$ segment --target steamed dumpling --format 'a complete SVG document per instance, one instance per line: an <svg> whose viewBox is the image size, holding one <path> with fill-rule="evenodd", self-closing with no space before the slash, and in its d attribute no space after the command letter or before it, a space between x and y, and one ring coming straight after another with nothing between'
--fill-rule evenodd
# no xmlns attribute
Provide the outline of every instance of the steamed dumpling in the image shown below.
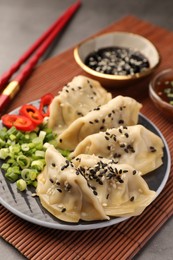
<svg viewBox="0 0 173 260"><path fill-rule="evenodd" d="M117 96L106 104L91 111L86 115L75 120L63 133L59 135L58 140L58 146L63 149L74 150L78 143L82 141L86 136L96 133L100 131L106 131L106 129L111 128L119 127L121 125L133 125L137 124L138 120L138 115L140 108L143 106L134 99L129 97Z"/></svg>
<svg viewBox="0 0 173 260"><path fill-rule="evenodd" d="M129 126L127 127L121 126L117 128L110 129L105 132L96 133L87 137L81 142L78 145L74 151L71 155L71 157L75 157L81 154L93 154L107 158L111 158L120 163L126 163L145 174L157 168L162 164L163 148L163 143L161 138L141 125L137 125L133 126Z"/></svg>
<svg viewBox="0 0 173 260"><path fill-rule="evenodd" d="M59 219L68 222L77 222L81 219L86 221L99 220L108 220L109 216L120 217L133 216L138 215L152 202L155 197L156 193L150 190L145 180L141 177L141 173L130 166L126 164L118 164L112 160L91 155L81 155L77 157L71 162L67 160L51 145L46 152L46 166L43 172L38 177L38 183L36 191L40 199L42 205L52 214Z"/></svg>
<svg viewBox="0 0 173 260"><path fill-rule="evenodd" d="M50 115L48 123L48 127L55 131L59 134L63 132L73 121L82 116L83 116L93 109L108 102L112 97L111 93L109 93L101 86L99 82L81 75L73 78L73 80L69 83L60 91L59 95L54 98L50 106Z"/></svg>
<svg viewBox="0 0 173 260"><path fill-rule="evenodd" d="M73 165L62 156L56 149L52 146L47 149L45 158L46 162L46 166L44 170L38 177L38 183L36 191L44 208L45 208L53 215L61 220L69 222L78 222L80 219L88 221L91 220L101 220L108 219L105 213L96 196L94 196L92 189L89 188L86 179L80 174L76 170Z"/></svg>
<svg viewBox="0 0 173 260"><path fill-rule="evenodd" d="M96 197L98 197L100 203L103 207L106 214L110 216L122 217L129 216L133 216L141 214L146 207L152 202L156 195L155 191L151 191L148 186L144 179L141 177L141 173L137 171L131 166L127 164L117 164L112 160L96 157L98 156L82 154L84 155L80 155L73 160L74 165L80 170L95 193Z"/></svg>

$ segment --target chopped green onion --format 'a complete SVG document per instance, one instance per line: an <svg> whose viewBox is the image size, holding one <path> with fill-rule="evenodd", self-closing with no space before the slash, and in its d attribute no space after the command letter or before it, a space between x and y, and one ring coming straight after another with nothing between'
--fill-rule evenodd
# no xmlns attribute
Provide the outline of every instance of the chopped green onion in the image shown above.
<svg viewBox="0 0 173 260"><path fill-rule="evenodd" d="M8 172L8 170L5 174L5 176L9 181L13 182L17 181L18 177L18 174L13 172Z"/></svg>
<svg viewBox="0 0 173 260"><path fill-rule="evenodd" d="M37 177L40 172L44 169L45 163L45 153L47 148L51 145L55 146L57 149L57 134L53 133L51 129L48 128L46 122L31 132L24 132L17 130L14 126L9 129L5 127L0 128L0 159L4 160L1 167L3 170L1 174L5 171L5 176L9 181L13 182L17 181L16 185L19 190L24 190L24 186L26 185L25 190L28 185L37 186ZM68 157L69 151L60 150L63 156Z"/></svg>
<svg viewBox="0 0 173 260"><path fill-rule="evenodd" d="M9 149L7 148L1 148L0 151L0 159L1 159L5 160L9 155Z"/></svg>
<svg viewBox="0 0 173 260"><path fill-rule="evenodd" d="M45 156L45 151L36 150L35 155L37 157L39 157L44 158Z"/></svg>
<svg viewBox="0 0 173 260"><path fill-rule="evenodd" d="M36 160L32 161L31 166L31 167L40 171L42 171L44 167L45 163L45 160L41 159L40 160Z"/></svg>
<svg viewBox="0 0 173 260"><path fill-rule="evenodd" d="M8 163L3 163L1 167L1 169L5 170L6 172L7 170L10 166L10 164Z"/></svg>
<svg viewBox="0 0 173 260"><path fill-rule="evenodd" d="M26 181L30 181L31 179L31 181L35 180L38 174L38 171L34 169L23 169L21 173L21 177Z"/></svg>
<svg viewBox="0 0 173 260"><path fill-rule="evenodd" d="M17 189L21 191L27 190L26 189L27 185L25 180L21 179L19 179L18 181L17 179L16 186L17 184Z"/></svg>
<svg viewBox="0 0 173 260"><path fill-rule="evenodd" d="M29 166L31 161L32 160L24 155L19 155L17 158L17 162L22 169L30 167Z"/></svg>

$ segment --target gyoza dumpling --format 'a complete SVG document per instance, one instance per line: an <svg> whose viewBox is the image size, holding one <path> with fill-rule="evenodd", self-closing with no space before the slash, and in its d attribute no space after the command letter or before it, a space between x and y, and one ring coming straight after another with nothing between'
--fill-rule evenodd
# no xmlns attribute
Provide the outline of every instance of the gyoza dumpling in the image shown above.
<svg viewBox="0 0 173 260"><path fill-rule="evenodd" d="M77 222L81 219L89 221L90 220L101 220L108 219L104 211L97 198L93 193L92 189L88 187L86 179L80 174L76 170L72 164L68 161L52 146L47 149L45 158L46 162L46 166L44 170L38 177L38 183L36 191L40 199L42 205L52 214L56 217L64 221L71 222Z"/></svg>
<svg viewBox="0 0 173 260"><path fill-rule="evenodd" d="M100 131L105 131L109 128L119 127L121 125L133 125L137 124L139 111L142 105L132 98L129 97L117 96L106 104L90 112L84 116L77 119L61 134L58 137L58 146L63 149L74 150L78 143L82 141L86 136L96 133Z"/></svg>
<svg viewBox="0 0 173 260"><path fill-rule="evenodd" d="M144 179L141 177L141 173L136 170L132 167L127 164L117 164L112 160L107 159L103 158L102 159L96 156L83 154L76 157L73 161L74 164L88 181L89 185L93 190L96 196L99 200L104 209L106 214L110 216L122 217L129 216L133 216L141 214L146 207L151 203L156 196L155 191L151 191L148 186Z"/></svg>
<svg viewBox="0 0 173 260"><path fill-rule="evenodd" d="M111 93L109 93L101 86L99 82L84 76L79 76L73 77L73 80L65 86L63 87L62 91L60 91L59 95L54 98L50 106L50 115L48 123L48 127L55 131L59 134L63 132L74 120L86 114L91 110L95 108L108 102L112 97Z"/></svg>
<svg viewBox="0 0 173 260"><path fill-rule="evenodd" d="M163 143L160 137L155 134L141 125L136 125L134 126L121 126L117 128L110 129L105 132L101 132L88 136L82 141L78 145L74 151L71 155L71 157L75 157L81 154L93 154L107 158L111 158L120 163L126 163L145 174L157 168L162 164L163 150Z"/></svg>

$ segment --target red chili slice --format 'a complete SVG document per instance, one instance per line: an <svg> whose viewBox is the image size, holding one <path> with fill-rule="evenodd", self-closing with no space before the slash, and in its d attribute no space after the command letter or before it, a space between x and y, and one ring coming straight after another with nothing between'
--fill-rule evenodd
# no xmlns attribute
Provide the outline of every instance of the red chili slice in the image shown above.
<svg viewBox="0 0 173 260"><path fill-rule="evenodd" d="M39 111L43 117L49 116L49 114L50 110L49 112L50 105L54 97L51 93L49 93L45 94L45 95L41 97L40 102Z"/></svg>
<svg viewBox="0 0 173 260"><path fill-rule="evenodd" d="M17 127L15 128L22 131L30 131L34 130L35 126L34 125L30 119L24 116L18 115L17 115L6 114L1 117L2 122L6 127L11 128L13 126Z"/></svg>
<svg viewBox="0 0 173 260"><path fill-rule="evenodd" d="M24 105L23 105L19 111L19 114L28 118L32 121L35 126L40 125L43 121L43 117L39 111L35 106L28 104Z"/></svg>

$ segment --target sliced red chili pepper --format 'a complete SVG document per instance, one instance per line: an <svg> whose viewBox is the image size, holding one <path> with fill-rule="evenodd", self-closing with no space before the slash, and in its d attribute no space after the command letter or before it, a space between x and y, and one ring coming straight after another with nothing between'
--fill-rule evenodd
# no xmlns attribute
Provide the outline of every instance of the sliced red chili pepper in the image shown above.
<svg viewBox="0 0 173 260"><path fill-rule="evenodd" d="M24 116L28 118L32 121L35 126L40 125L43 121L43 117L39 111L36 107L30 104L27 104L23 105L19 111L19 114Z"/></svg>
<svg viewBox="0 0 173 260"><path fill-rule="evenodd" d="M39 110L43 117L49 116L50 110L49 112L50 105L54 97L53 94L49 93L45 94L45 95L41 97L40 102Z"/></svg>
<svg viewBox="0 0 173 260"><path fill-rule="evenodd" d="M24 116L18 115L17 115L6 114L1 117L2 122L6 127L11 128L13 126L17 127L15 128L22 131L30 131L34 130L35 126L34 125L30 119Z"/></svg>

